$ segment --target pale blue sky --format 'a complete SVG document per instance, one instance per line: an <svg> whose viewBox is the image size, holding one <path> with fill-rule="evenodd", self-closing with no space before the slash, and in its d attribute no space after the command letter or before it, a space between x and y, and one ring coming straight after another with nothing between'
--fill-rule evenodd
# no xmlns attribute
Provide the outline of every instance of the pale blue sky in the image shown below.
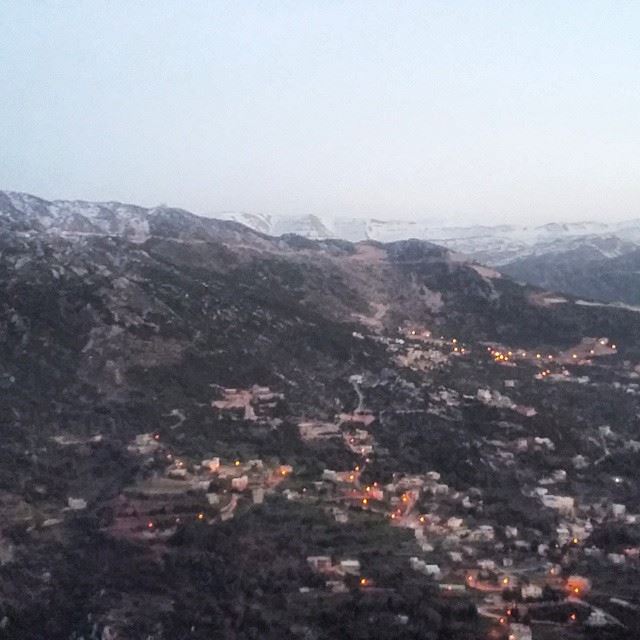
<svg viewBox="0 0 640 640"><path fill-rule="evenodd" d="M152 205L164 202L204 213L235 210L269 213L506 222L640 217L640 2L575 1L431 2L232 1L0 0L0 188L28 191L48 198L114 199Z"/></svg>

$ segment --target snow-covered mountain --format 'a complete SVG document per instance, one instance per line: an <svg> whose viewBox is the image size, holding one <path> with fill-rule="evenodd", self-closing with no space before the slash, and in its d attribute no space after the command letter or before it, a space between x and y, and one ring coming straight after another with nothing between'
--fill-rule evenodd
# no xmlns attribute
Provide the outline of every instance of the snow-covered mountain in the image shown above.
<svg viewBox="0 0 640 640"><path fill-rule="evenodd" d="M640 270L637 266L640 253L640 219L611 223L588 222L570 223L554 223L537 226L526 225L470 226L440 226L429 221L387 220L343 218L321 219L315 216L284 217L268 216L253 217L246 214L228 214L228 217L268 234L295 233L312 239L339 238L352 241L369 240L392 242L414 238L431 241L478 262L497 268L513 278L548 289L609 302L621 302L635 305L640 304Z"/></svg>
<svg viewBox="0 0 640 640"><path fill-rule="evenodd" d="M287 216L254 215L246 213L222 212L215 217L237 221L263 233L274 235L293 233L312 239L337 238L353 241L370 240L389 242L414 238L430 241L467 255L483 263L498 267L524 257L569 251L584 248L596 255L608 258L618 257L640 246L640 219L614 223L583 222L573 223L552 223L539 226L521 225L501 225L441 226L428 221L363 219L339 217L323 219L313 215Z"/></svg>

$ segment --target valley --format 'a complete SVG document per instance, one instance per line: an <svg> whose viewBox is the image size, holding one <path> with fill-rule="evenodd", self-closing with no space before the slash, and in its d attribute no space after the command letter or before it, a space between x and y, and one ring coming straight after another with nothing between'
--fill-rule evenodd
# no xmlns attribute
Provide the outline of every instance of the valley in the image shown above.
<svg viewBox="0 0 640 640"><path fill-rule="evenodd" d="M202 219L180 210L135 208L115 203L53 204L29 196L0 207L1 447L0 629L6 638L256 638L536 639L557 638L634 640L640 627L640 411L640 325L636 311L617 306L585 305L582 300L522 285L426 241L360 242L265 236L233 222Z"/></svg>

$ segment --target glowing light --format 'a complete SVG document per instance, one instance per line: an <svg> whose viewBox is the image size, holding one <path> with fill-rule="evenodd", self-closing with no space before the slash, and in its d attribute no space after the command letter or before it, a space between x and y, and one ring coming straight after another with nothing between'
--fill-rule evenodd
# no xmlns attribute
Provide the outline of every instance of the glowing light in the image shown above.
<svg viewBox="0 0 640 640"><path fill-rule="evenodd" d="M571 615L569 617L572 622L575 622L577 620L577 616L576 613L571 613Z"/></svg>
<svg viewBox="0 0 640 640"><path fill-rule="evenodd" d="M367 586L368 582L369 581L365 578L361 578L360 581L360 585L363 586Z"/></svg>
<svg viewBox="0 0 640 640"><path fill-rule="evenodd" d="M369 504L368 503L368 499L367 498L363 498L362 500L362 504L365 505Z"/></svg>
<svg viewBox="0 0 640 640"><path fill-rule="evenodd" d="M147 524L147 528L149 529L153 529L154 527L154 523L151 521L150 520Z"/></svg>
<svg viewBox="0 0 640 640"><path fill-rule="evenodd" d="M240 464L240 460L236 460L234 463L235 466L239 466Z"/></svg>
<svg viewBox="0 0 640 640"><path fill-rule="evenodd" d="M508 577L504 577L502 581L503 584L505 585L509 584L509 579Z"/></svg>
<svg viewBox="0 0 640 640"><path fill-rule="evenodd" d="M200 521L204 520L204 514L205 513L199 512L196 517L198 518L196 519Z"/></svg>

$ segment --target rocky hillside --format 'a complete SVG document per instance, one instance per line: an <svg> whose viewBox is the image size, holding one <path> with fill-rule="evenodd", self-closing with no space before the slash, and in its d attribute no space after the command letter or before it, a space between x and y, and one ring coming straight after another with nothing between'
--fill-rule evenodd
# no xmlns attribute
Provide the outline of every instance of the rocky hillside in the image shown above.
<svg viewBox="0 0 640 640"><path fill-rule="evenodd" d="M588 223L548 224L540 226L519 226L515 225L452 227L442 226L427 221L346 219L322 220L316 216L283 217L224 212L221 217L243 223L254 229L274 235L292 232L312 239L341 238L353 241L373 240L383 242L392 242L416 238L436 243L480 263L500 269L503 273L523 282L581 297L608 302L620 302L633 305L638 304L638 288L633 265L633 255L640 246L640 222L636 220L613 223Z"/></svg>

